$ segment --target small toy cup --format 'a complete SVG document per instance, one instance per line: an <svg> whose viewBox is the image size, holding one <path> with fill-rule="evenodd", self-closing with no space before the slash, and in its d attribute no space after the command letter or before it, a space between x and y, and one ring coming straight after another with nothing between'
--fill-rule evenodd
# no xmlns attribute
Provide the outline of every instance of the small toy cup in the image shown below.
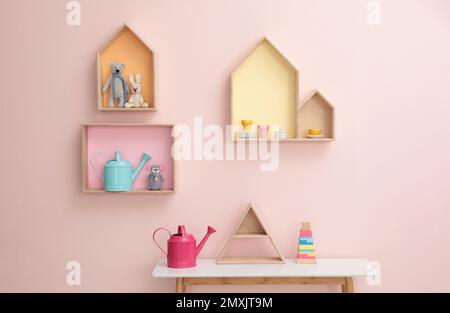
<svg viewBox="0 0 450 313"><path fill-rule="evenodd" d="M322 131L321 129L308 129L308 135L314 136L318 136L321 135Z"/></svg>
<svg viewBox="0 0 450 313"><path fill-rule="evenodd" d="M244 128L244 131L251 131L250 125L251 126L253 124L253 120L242 120L241 123Z"/></svg>
<svg viewBox="0 0 450 313"><path fill-rule="evenodd" d="M267 138L268 138L268 133L269 125L258 125L259 133L259 137L264 139Z"/></svg>

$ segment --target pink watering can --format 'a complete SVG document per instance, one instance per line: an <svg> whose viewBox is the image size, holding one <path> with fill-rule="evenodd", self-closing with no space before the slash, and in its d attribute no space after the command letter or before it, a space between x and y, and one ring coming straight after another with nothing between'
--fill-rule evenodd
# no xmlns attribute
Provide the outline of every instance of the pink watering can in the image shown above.
<svg viewBox="0 0 450 313"><path fill-rule="evenodd" d="M184 225L179 225L177 234L171 234L169 230L165 228L159 228L154 231L153 236L153 240L155 243L167 257L167 266L171 268L187 268L196 266L196 259L204 244L212 233L216 232L216 230L208 225L207 233L197 247L196 244L196 239L190 234L186 233ZM156 233L161 230L167 231L170 236L169 240L167 242L167 252L156 242L155 237Z"/></svg>

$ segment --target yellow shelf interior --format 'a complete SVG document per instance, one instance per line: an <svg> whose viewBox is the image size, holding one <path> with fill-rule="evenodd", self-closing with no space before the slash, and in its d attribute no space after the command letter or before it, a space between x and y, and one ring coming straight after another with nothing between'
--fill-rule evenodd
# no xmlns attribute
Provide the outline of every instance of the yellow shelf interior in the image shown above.
<svg viewBox="0 0 450 313"><path fill-rule="evenodd" d="M288 138L297 138L297 112L298 90L298 72L287 60L267 39L263 39L248 57L244 61L241 65L234 70L232 74L232 124L239 128L242 120L252 120L254 126L259 125L277 125L282 129L288 132Z"/></svg>

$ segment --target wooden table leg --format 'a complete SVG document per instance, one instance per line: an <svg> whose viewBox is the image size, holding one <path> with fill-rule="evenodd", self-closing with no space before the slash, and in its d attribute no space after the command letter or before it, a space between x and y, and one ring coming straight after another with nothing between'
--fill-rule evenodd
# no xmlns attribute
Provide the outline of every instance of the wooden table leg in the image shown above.
<svg viewBox="0 0 450 313"><path fill-rule="evenodd" d="M176 277L176 293L185 293L186 289L185 285L184 284L184 279L182 277L178 277L177 279Z"/></svg>
<svg viewBox="0 0 450 313"><path fill-rule="evenodd" d="M341 286L341 289L342 293L348 293L347 280L348 279L344 278L344 282Z"/></svg>
<svg viewBox="0 0 450 313"><path fill-rule="evenodd" d="M353 281L352 277L346 277L345 279L346 283L346 287L347 291L345 292L350 293L354 293L354 288Z"/></svg>

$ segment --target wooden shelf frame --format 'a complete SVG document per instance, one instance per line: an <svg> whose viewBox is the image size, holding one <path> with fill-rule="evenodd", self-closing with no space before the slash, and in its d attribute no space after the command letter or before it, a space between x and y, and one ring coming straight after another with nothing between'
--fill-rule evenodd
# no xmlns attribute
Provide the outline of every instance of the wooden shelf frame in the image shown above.
<svg viewBox="0 0 450 313"><path fill-rule="evenodd" d="M308 141L311 140L322 140L335 141L335 108L318 90L314 90L299 104L298 136L300 140ZM308 128L320 128L325 138L307 138L306 133Z"/></svg>
<svg viewBox="0 0 450 313"><path fill-rule="evenodd" d="M299 73L295 66L282 54L268 38L263 37L255 47L231 73L231 102L230 109L231 125L236 126L240 126L240 120L245 119L252 119L255 123L276 124L267 121L273 120L273 115L277 115L277 120L283 121L280 126L290 133L291 138L295 138L297 131L297 124L296 117L298 114L299 88ZM269 88L262 88L274 79L285 79L287 76L289 80L288 84L282 83L276 83L277 89L269 93ZM257 71L262 66L268 67L266 72L257 74L258 79L250 79L244 71ZM261 113L258 106L262 104L265 108L270 108L274 112L266 114ZM287 108L281 108L273 105L283 101ZM261 115L262 121L255 120L254 116L247 115ZM258 100L248 99L249 93L254 94L251 96L259 98ZM252 111L253 113L243 116L241 111ZM249 106L245 109L241 109L240 106ZM270 72L273 78L267 77ZM253 62L260 63L256 67ZM241 84L249 84L249 86L241 86ZM272 101L264 100L271 97ZM263 93L268 92L266 96ZM254 82L260 80L260 82Z"/></svg>
<svg viewBox="0 0 450 313"><path fill-rule="evenodd" d="M226 243L219 255L216 262L218 264L274 264L285 263L285 260L280 250L266 228L255 209L253 207L251 203L249 203L240 221L231 236ZM268 238L277 255L276 257L262 257L254 256L232 257L226 257L225 255L234 239L261 239Z"/></svg>
<svg viewBox="0 0 450 313"><path fill-rule="evenodd" d="M110 39L103 44L97 52L97 72L98 94L98 110L105 112L146 112L157 111L156 88L155 54L148 44L137 35L127 24L123 24L113 35ZM141 73L142 77L142 93L145 102L149 104L149 108L118 108L116 104L114 108L107 107L106 104L108 98L109 92L103 94L102 90L104 82L110 73L108 65L112 62L123 62L125 66L123 75L131 90L128 74L132 74ZM129 64L127 64L126 60L122 60L122 58L133 60L133 55L138 50L142 50L139 54L139 59L144 58L147 65L143 68L134 64L131 69ZM132 48L122 49L126 52L111 52L112 56L104 57L105 53L108 54L109 50L115 48L114 44L123 45L122 41L127 41L134 44ZM116 54L125 55L122 57L117 57ZM129 96L124 100L128 101Z"/></svg>
<svg viewBox="0 0 450 313"><path fill-rule="evenodd" d="M125 195L138 195L161 194L159 195L168 194L173 194L176 190L176 162L172 157L172 172L173 188L160 190L135 189L125 192L107 192L102 189L90 188L88 182L88 169L89 165L88 154L88 128L91 127L169 127L173 130L174 124L158 124L136 123L85 123L81 125L81 135L82 147L81 151L82 181L82 192L88 194L102 194ZM173 144L175 138L171 137L171 147Z"/></svg>
<svg viewBox="0 0 450 313"><path fill-rule="evenodd" d="M267 141L265 142L277 141L286 143L287 142L330 142L336 140L333 138L297 138L275 139L270 138L266 139L252 138L248 139L240 138L236 138L232 140L238 142L242 141L245 142L258 142Z"/></svg>
<svg viewBox="0 0 450 313"><path fill-rule="evenodd" d="M234 238L236 239L243 238L241 239L264 238L268 238L270 237L266 234L254 233L240 234L238 233L234 235Z"/></svg>
<svg viewBox="0 0 450 313"><path fill-rule="evenodd" d="M335 108L319 91L315 90L303 100L299 103L299 72L293 64L273 45L271 41L264 37L258 43L252 51L231 73L231 93L230 116L230 124L234 128L232 141L243 142L278 141L282 143L292 142L299 143L305 142L320 143L335 142ZM240 70L257 52L261 48L268 49L282 61L289 70L294 73L295 88L293 88L295 93L295 106L289 119L295 124L295 134L290 133L288 138L283 139L267 138L239 138L237 135L237 130L240 126L240 118L237 112L240 101L236 97L237 90L242 89L236 86L237 77ZM305 127L310 128L321 128L324 134L324 138L308 138L304 132ZM252 119L251 113L241 119ZM259 102L247 99L247 101L258 103ZM255 124L260 124L257 120Z"/></svg>

